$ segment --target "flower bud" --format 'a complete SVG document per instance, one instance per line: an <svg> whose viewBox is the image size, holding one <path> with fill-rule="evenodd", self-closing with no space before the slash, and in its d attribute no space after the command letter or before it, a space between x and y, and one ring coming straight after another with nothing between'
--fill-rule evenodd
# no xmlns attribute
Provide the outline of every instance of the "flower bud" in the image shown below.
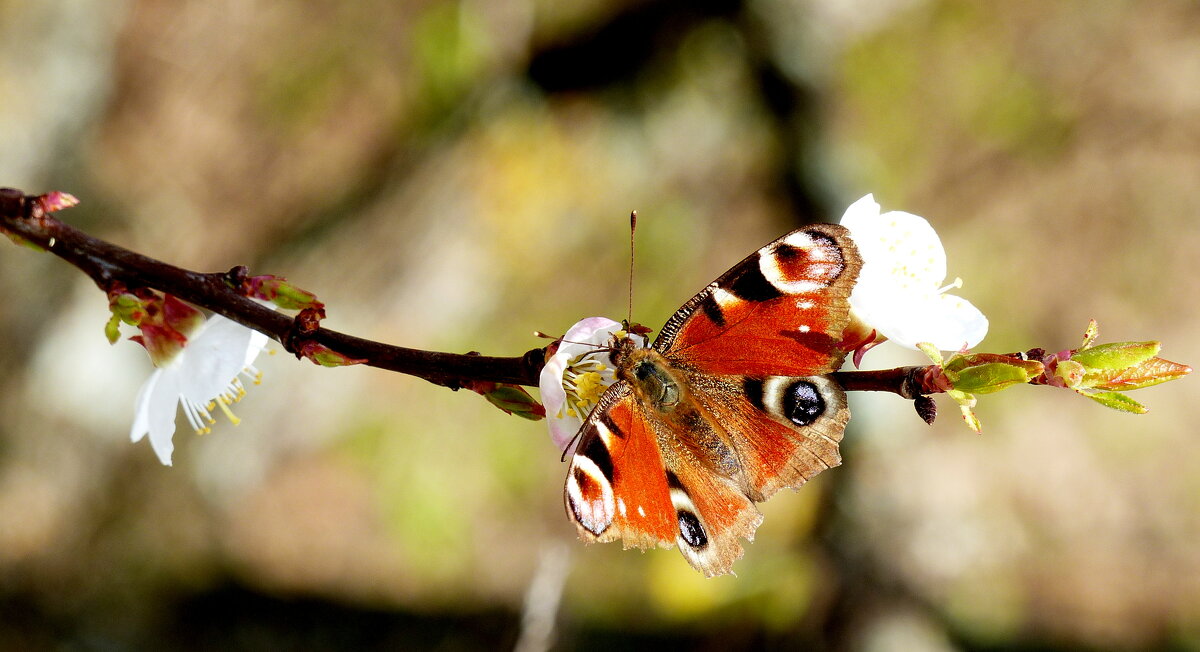
<svg viewBox="0 0 1200 652"><path fill-rule="evenodd" d="M515 384L474 381L463 386L482 395L493 405L508 414L517 416L534 421L544 419L546 415L545 408L537 401L523 388Z"/></svg>
<svg viewBox="0 0 1200 652"><path fill-rule="evenodd" d="M261 275L248 278L243 281L242 290L246 295L254 298L272 302L279 308L290 310L301 310L310 308L323 309L325 305L318 300L314 293L302 289L288 282L285 278L272 275Z"/></svg>
<svg viewBox="0 0 1200 652"><path fill-rule="evenodd" d="M1084 365L1074 360L1063 360L1055 364L1052 372L1047 375L1052 375L1057 381L1052 384L1058 385L1060 382L1063 387L1074 389L1079 388L1083 381L1087 370Z"/></svg>
<svg viewBox="0 0 1200 652"><path fill-rule="evenodd" d="M323 367L334 367L354 365L365 363L367 359L355 359L337 352L322 344L309 340L299 346L298 354Z"/></svg>
<svg viewBox="0 0 1200 652"><path fill-rule="evenodd" d="M70 194L59 191L53 191L37 197L36 200L44 213L50 213L72 207L79 204L79 200Z"/></svg>

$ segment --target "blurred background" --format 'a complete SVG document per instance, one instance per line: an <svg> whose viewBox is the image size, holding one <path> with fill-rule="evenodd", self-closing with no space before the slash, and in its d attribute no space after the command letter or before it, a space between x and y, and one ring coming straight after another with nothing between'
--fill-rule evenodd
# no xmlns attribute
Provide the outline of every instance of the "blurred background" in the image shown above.
<svg viewBox="0 0 1200 652"><path fill-rule="evenodd" d="M35 193L62 189L83 200L62 219L108 240L188 268L282 274L327 302L330 328L420 349L519 355L586 315L625 316L629 210L640 210L635 320L657 327L694 292L757 247L803 222L836 220L851 201L870 191L884 207L925 215L941 234L963 294L992 318L984 352L1077 347L1088 318L1100 320L1102 341L1163 339L1165 358L1196 364L1200 187L1200 4L1190 0L1083 2L920 0L503 1L0 0L0 184ZM0 649L560 649L1073 650L1200 649L1200 460L1194 378L1134 393L1152 412L1134 418L1058 390L1019 388L980 401L984 435L972 435L943 396L941 421L928 428L896 397L854 394L842 466L761 506L766 519L733 576L704 580L674 551L622 551L618 545L582 546L562 510L563 465L543 426L503 415L476 396L370 368L321 369L281 352L259 359L266 378L235 409L244 422L196 438L181 421L172 468L127 439L137 390L152 368L138 345L105 343L106 297L63 261L4 244L0 263ZM880 348L866 357L867 368L921 363L916 353Z"/></svg>

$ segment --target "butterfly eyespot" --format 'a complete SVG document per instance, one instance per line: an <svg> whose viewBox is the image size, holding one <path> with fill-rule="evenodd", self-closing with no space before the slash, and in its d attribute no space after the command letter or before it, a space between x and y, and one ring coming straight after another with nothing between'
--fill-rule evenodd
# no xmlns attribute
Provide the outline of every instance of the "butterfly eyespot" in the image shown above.
<svg viewBox="0 0 1200 652"><path fill-rule="evenodd" d="M783 413L790 420L800 426L807 426L819 418L826 410L825 401L816 385L808 381L796 381L785 390L783 397Z"/></svg>
<svg viewBox="0 0 1200 652"><path fill-rule="evenodd" d="M707 545L708 539L703 527L699 521L698 517L690 511L680 510L678 513L678 520L680 532L680 536L692 549L702 549Z"/></svg>

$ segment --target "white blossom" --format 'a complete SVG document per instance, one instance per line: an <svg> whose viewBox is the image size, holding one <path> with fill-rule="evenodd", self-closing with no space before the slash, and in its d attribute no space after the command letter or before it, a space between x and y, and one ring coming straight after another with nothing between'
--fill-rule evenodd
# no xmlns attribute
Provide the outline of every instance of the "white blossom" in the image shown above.
<svg viewBox="0 0 1200 652"><path fill-rule="evenodd" d="M601 395L615 380L615 373L610 354L617 338L634 338L639 347L645 347L645 337L624 332L622 324L603 317L591 317L579 321L566 332L557 351L546 363L540 375L539 388L552 440L563 451L569 446L593 407L597 404Z"/></svg>
<svg viewBox="0 0 1200 652"><path fill-rule="evenodd" d="M976 346L987 334L988 320L973 304L947 291L963 286L960 278L945 286L947 262L945 252L936 232L923 217L900 211L880 212L880 205L869 194L850 205L840 222L848 228L863 260L863 266L850 298L852 313L859 320L892 342L915 350L917 342L928 342L940 350L955 351Z"/></svg>
<svg viewBox="0 0 1200 652"><path fill-rule="evenodd" d="M257 384L262 376L252 364L267 342L267 336L215 314L189 335L186 345L176 355L156 369L142 387L136 400L135 417L130 433L132 441L137 442L148 434L152 448L164 465L171 465L177 405L181 406L189 423L198 434L208 433L214 421L212 413L219 408L235 425L241 421L228 408L245 394L242 376Z"/></svg>

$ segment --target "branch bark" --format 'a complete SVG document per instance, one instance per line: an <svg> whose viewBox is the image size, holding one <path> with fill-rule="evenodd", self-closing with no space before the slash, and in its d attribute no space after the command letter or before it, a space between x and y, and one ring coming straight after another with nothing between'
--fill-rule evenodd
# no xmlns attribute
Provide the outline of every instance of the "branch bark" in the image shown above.
<svg viewBox="0 0 1200 652"><path fill-rule="evenodd" d="M41 198L8 188L0 189L0 229L53 254L82 270L106 293L120 284L130 288L149 288L165 292L266 334L297 355L298 324L294 318L264 306L241 294L229 280L243 270L236 267L228 272L197 272L177 267L89 235L56 219L47 211ZM545 348L534 348L515 358L427 351L402 347L357 337L325 328L299 334L350 358L365 360L366 365L415 376L455 390L474 381L536 386L544 360ZM904 367L890 370L835 372L832 377L848 391L889 391L909 400L942 390L922 384L924 367Z"/></svg>
<svg viewBox="0 0 1200 652"><path fill-rule="evenodd" d="M48 251L83 271L105 292L120 282L131 288L142 287L156 289L229 318L272 337L294 353L295 322L291 317L261 305L238 292L226 282L227 272L202 273L180 268L91 236L56 219L42 210L37 198L11 189L0 189L0 228ZM436 384L456 389L465 381L478 380L536 386L543 361L543 349L533 349L518 357L499 357L426 351L391 345L361 338L325 328L304 335L348 357L365 360L367 365L420 377Z"/></svg>

